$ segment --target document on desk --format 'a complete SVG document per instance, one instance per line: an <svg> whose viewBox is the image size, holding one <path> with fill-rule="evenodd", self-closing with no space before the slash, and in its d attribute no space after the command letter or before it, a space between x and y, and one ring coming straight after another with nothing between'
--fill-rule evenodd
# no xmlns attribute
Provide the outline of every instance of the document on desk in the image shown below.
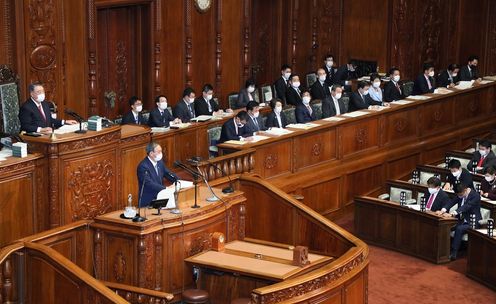
<svg viewBox="0 0 496 304"><path fill-rule="evenodd" d="M286 126L289 128L301 129L306 130L315 127L319 126L318 124L310 123L299 123L295 124L290 124Z"/></svg>
<svg viewBox="0 0 496 304"><path fill-rule="evenodd" d="M438 88L434 90L434 94L439 94L443 95L453 93L453 91L451 90L446 89L448 88Z"/></svg>
<svg viewBox="0 0 496 304"><path fill-rule="evenodd" d="M487 202L491 204L496 205L496 201L488 199L488 198L481 196L481 200Z"/></svg>
<svg viewBox="0 0 496 304"><path fill-rule="evenodd" d="M13 153L12 149L4 147L0 152L0 161L5 161L7 158L12 156L13 154Z"/></svg>
<svg viewBox="0 0 496 304"><path fill-rule="evenodd" d="M266 131L265 132L265 133L276 136L279 136L288 134L293 133L293 131L282 128L272 128Z"/></svg>
<svg viewBox="0 0 496 304"><path fill-rule="evenodd" d="M412 100L399 100L391 102L393 104L400 105L404 105L416 102Z"/></svg>
<svg viewBox="0 0 496 304"><path fill-rule="evenodd" d="M426 100L431 98L430 96L422 95L413 95L406 97L406 98L414 100Z"/></svg>
<svg viewBox="0 0 496 304"><path fill-rule="evenodd" d="M247 143L246 141L234 140L230 140L223 142L226 144L239 145L243 145Z"/></svg>
<svg viewBox="0 0 496 304"><path fill-rule="evenodd" d="M482 84L488 84L494 82L491 80L483 80L479 83Z"/></svg>
<svg viewBox="0 0 496 304"><path fill-rule="evenodd" d="M341 115L344 117L350 117L350 118L363 116L364 115L370 114L372 112L357 111L353 111L355 112L351 112Z"/></svg>
<svg viewBox="0 0 496 304"><path fill-rule="evenodd" d="M252 136L248 138L247 137L247 141L256 142L264 140L271 138L270 137L259 135L256 135Z"/></svg>
<svg viewBox="0 0 496 304"><path fill-rule="evenodd" d="M152 127L151 130L152 133L161 133L165 132L170 131L170 128L168 127Z"/></svg>
<svg viewBox="0 0 496 304"><path fill-rule="evenodd" d="M176 124L171 124L170 127L172 129L180 129L188 127L192 124L190 123L180 123Z"/></svg>
<svg viewBox="0 0 496 304"><path fill-rule="evenodd" d="M459 84L454 87L458 89L460 90L463 90L471 88L473 86L473 82L475 81L471 80L473 81L460 81Z"/></svg>
<svg viewBox="0 0 496 304"><path fill-rule="evenodd" d="M420 205L416 204L412 204L414 205L407 205L407 207L417 211L420 211Z"/></svg>
<svg viewBox="0 0 496 304"><path fill-rule="evenodd" d="M72 125L64 125L54 131L55 134L58 135L72 133L80 129L79 123ZM83 122L83 129L85 129L85 125Z"/></svg>
<svg viewBox="0 0 496 304"><path fill-rule="evenodd" d="M338 117L335 116L331 117L325 118L322 120L326 121L331 122L337 122L342 121L346 119L345 117Z"/></svg>
<svg viewBox="0 0 496 304"><path fill-rule="evenodd" d="M484 75L483 80L496 81L496 75L492 76L485 76Z"/></svg>
<svg viewBox="0 0 496 304"><path fill-rule="evenodd" d="M212 119L212 116L208 115L201 115L191 119L191 121L202 122L208 121L208 120Z"/></svg>

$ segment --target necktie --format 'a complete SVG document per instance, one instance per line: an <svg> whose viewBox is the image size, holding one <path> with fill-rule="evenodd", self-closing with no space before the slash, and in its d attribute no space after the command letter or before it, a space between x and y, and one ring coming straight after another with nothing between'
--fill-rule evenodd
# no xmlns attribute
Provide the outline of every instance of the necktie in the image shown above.
<svg viewBox="0 0 496 304"><path fill-rule="evenodd" d="M38 107L39 110L41 115L42 115L44 121L47 122L47 120L41 104L39 104Z"/></svg>
<svg viewBox="0 0 496 304"><path fill-rule="evenodd" d="M194 118L194 116L195 116L192 108L190 104L188 104L188 106L190 113L191 117Z"/></svg>
<svg viewBox="0 0 496 304"><path fill-rule="evenodd" d="M159 176L160 177L158 168L158 164L159 163L155 164L155 170L157 174L157 176Z"/></svg>
<svg viewBox="0 0 496 304"><path fill-rule="evenodd" d="M212 112L212 108L210 103L207 99L206 102L208 106L208 111L211 112Z"/></svg>
<svg viewBox="0 0 496 304"><path fill-rule="evenodd" d="M434 194L431 194L426 207L429 211L430 210L432 206L434 199Z"/></svg>
<svg viewBox="0 0 496 304"><path fill-rule="evenodd" d="M485 156L482 156L479 161L477 165L478 167L482 167L483 162L485 158Z"/></svg>
<svg viewBox="0 0 496 304"><path fill-rule="evenodd" d="M257 118L253 117L252 120L253 120L257 130L258 132L260 130Z"/></svg>
<svg viewBox="0 0 496 304"><path fill-rule="evenodd" d="M395 84L395 85L398 91L401 93L401 89L398 83Z"/></svg>
<svg viewBox="0 0 496 304"><path fill-rule="evenodd" d="M432 84L431 86L430 78L428 77L426 78L427 80L429 90L432 89Z"/></svg>
<svg viewBox="0 0 496 304"><path fill-rule="evenodd" d="M136 124L139 124L139 116L136 116L135 119Z"/></svg>
<svg viewBox="0 0 496 304"><path fill-rule="evenodd" d="M310 117L312 114L312 110L310 106L306 106L308 111L309 111Z"/></svg>
<svg viewBox="0 0 496 304"><path fill-rule="evenodd" d="M333 98L333 100L334 102L336 115L340 115L341 113L340 114L340 109L339 105L338 100L337 100Z"/></svg>

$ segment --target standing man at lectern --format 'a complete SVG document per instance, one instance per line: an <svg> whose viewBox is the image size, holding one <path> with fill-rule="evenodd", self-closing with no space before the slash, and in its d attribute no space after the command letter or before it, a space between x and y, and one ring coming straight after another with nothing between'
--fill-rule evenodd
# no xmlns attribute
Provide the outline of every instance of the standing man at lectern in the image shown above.
<svg viewBox="0 0 496 304"><path fill-rule="evenodd" d="M33 132L44 133L52 133L52 126L58 128L65 124L76 124L76 120L63 120L52 118L49 104L45 100L45 91L43 85L39 82L34 82L28 86L30 97L21 107L19 113L19 118L21 125L21 130L29 133Z"/></svg>
<svg viewBox="0 0 496 304"><path fill-rule="evenodd" d="M138 164L137 172L139 187L139 195L138 199L139 203L139 207L143 207L147 205L156 198L158 193L166 187L163 184L163 178L165 178L172 183L176 182L179 178L172 172L166 168L162 160L162 148L158 143L154 142L147 143L146 149L147 157Z"/></svg>

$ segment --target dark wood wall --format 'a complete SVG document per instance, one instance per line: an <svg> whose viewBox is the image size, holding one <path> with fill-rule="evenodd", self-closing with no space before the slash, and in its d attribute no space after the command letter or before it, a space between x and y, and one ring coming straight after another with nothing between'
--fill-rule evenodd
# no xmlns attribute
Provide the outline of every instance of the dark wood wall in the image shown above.
<svg viewBox="0 0 496 304"><path fill-rule="evenodd" d="M128 98L134 94L143 97L146 109L153 107L152 97L165 92L171 105L177 102L185 86L192 85L198 92L204 83L212 83L216 89L216 94L225 106L227 94L240 90L246 79L253 76L259 84L271 83L278 77L281 63L291 63L296 72L302 75L322 65L324 54L335 54L337 63L342 64L350 58L378 61L379 70L383 72L393 65L403 69L404 78L412 78L418 73L424 61L433 61L439 69L452 62L465 63L468 55L477 54L481 59L481 70L486 74L496 74L496 1L488 0L277 0L214 0L208 12L202 13L195 8L194 0L85 0L70 1L56 0L0 0L2 15L0 19L0 64L9 64L20 75L23 100L27 95L26 86L30 81L39 80L45 83L49 99L55 100L62 109L70 108L85 115L98 114L113 117L126 111ZM111 103L103 97L108 90L116 93L115 102Z"/></svg>

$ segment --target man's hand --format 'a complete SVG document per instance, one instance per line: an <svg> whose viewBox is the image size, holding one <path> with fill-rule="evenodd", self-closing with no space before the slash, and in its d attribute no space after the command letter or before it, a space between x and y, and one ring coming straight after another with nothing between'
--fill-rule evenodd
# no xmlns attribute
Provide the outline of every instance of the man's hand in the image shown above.
<svg viewBox="0 0 496 304"><path fill-rule="evenodd" d="M52 128L50 127L44 127L46 128L41 128L40 131L40 133L46 134L48 133L52 133Z"/></svg>
<svg viewBox="0 0 496 304"><path fill-rule="evenodd" d="M64 123L68 125L73 125L78 123L77 121L73 120L65 120Z"/></svg>
<svg viewBox="0 0 496 304"><path fill-rule="evenodd" d="M233 110L229 108L230 109L226 109L226 112L229 113L233 113Z"/></svg>

